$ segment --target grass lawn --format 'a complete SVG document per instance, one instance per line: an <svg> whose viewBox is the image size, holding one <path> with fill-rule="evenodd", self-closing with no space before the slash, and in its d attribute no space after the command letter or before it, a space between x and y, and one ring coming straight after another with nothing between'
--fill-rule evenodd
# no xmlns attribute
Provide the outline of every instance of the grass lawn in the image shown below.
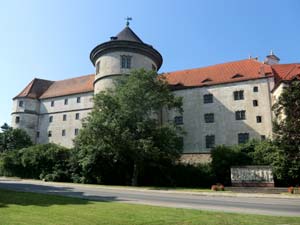
<svg viewBox="0 0 300 225"><path fill-rule="evenodd" d="M201 224L205 225L216 224L222 225L247 224L252 225L261 224L265 225L270 224L275 225L279 224L300 225L300 217L282 217L250 215L226 213L220 213L194 210L159 207L128 204L112 202L99 202L73 198L32 193L16 192L4 190L0 190L0 225L19 224L37 225L52 224L78 225L111 224L129 225L140 224L176 224L180 225L185 224Z"/></svg>

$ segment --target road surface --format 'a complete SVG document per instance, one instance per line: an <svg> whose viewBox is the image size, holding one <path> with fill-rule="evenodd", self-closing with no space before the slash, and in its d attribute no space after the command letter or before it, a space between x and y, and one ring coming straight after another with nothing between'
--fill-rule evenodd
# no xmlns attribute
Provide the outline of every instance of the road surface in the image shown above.
<svg viewBox="0 0 300 225"><path fill-rule="evenodd" d="M0 188L21 191L60 195L87 199L101 201L109 201L130 203L182 208L196 209L201 210L210 210L228 212L284 216L300 216L300 198L274 198L268 197L222 196L216 195L212 196L203 194L175 192L156 190L147 190L123 188L106 187L94 185L85 185L66 183L59 183L30 180L24 180L5 178L0 178Z"/></svg>

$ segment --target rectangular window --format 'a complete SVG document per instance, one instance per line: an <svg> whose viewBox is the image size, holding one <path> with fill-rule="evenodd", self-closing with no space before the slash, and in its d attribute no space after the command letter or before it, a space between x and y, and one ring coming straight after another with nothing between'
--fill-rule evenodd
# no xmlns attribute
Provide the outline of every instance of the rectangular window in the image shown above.
<svg viewBox="0 0 300 225"><path fill-rule="evenodd" d="M68 105L68 99L64 99L64 105Z"/></svg>
<svg viewBox="0 0 300 225"><path fill-rule="evenodd" d="M67 115L65 113L63 116L63 121L66 121L67 119Z"/></svg>
<svg viewBox="0 0 300 225"><path fill-rule="evenodd" d="M258 87L256 86L253 87L253 92L258 92Z"/></svg>
<svg viewBox="0 0 300 225"><path fill-rule="evenodd" d="M242 90L238 91L234 91L233 95L234 93L234 100L243 100L244 98L244 91Z"/></svg>
<svg viewBox="0 0 300 225"><path fill-rule="evenodd" d="M262 121L262 117L260 116L256 116L256 119L257 123L261 123Z"/></svg>
<svg viewBox="0 0 300 225"><path fill-rule="evenodd" d="M129 56L123 55L121 57L121 68L130 69L131 67L131 58L133 57Z"/></svg>
<svg viewBox="0 0 300 225"><path fill-rule="evenodd" d="M38 130L36 133L36 137L39 138L40 136L40 132Z"/></svg>
<svg viewBox="0 0 300 225"><path fill-rule="evenodd" d="M16 116L15 121L15 123L19 123L20 121L20 117L18 116Z"/></svg>
<svg viewBox="0 0 300 225"><path fill-rule="evenodd" d="M52 131L48 131L48 137L52 137Z"/></svg>
<svg viewBox="0 0 300 225"><path fill-rule="evenodd" d="M54 101L51 101L51 107L55 106L54 105Z"/></svg>
<svg viewBox="0 0 300 225"><path fill-rule="evenodd" d="M78 120L79 120L80 116L80 114L78 113L75 114L75 119Z"/></svg>
<svg viewBox="0 0 300 225"><path fill-rule="evenodd" d="M96 66L96 73L97 75L100 71L100 61L97 61Z"/></svg>
<svg viewBox="0 0 300 225"><path fill-rule="evenodd" d="M77 103L80 103L81 102L81 98L79 97L77 97Z"/></svg>
<svg viewBox="0 0 300 225"><path fill-rule="evenodd" d="M213 123L214 121L214 114L212 113L206 113L208 114L204 114L204 117L205 123Z"/></svg>
<svg viewBox="0 0 300 225"><path fill-rule="evenodd" d="M248 142L249 138L249 133L239 133L238 136L238 144L242 144Z"/></svg>
<svg viewBox="0 0 300 225"><path fill-rule="evenodd" d="M49 123L53 122L53 116L49 116Z"/></svg>
<svg viewBox="0 0 300 225"><path fill-rule="evenodd" d="M62 131L62 136L66 136L66 130L64 128Z"/></svg>
<svg viewBox="0 0 300 225"><path fill-rule="evenodd" d="M211 94L207 94L203 95L203 100L204 104L211 103L213 103L213 95Z"/></svg>
<svg viewBox="0 0 300 225"><path fill-rule="evenodd" d="M253 106L256 107L258 106L258 100L253 100Z"/></svg>
<svg viewBox="0 0 300 225"><path fill-rule="evenodd" d="M176 116L174 119L174 121L176 125L180 125L183 124L183 117L181 116Z"/></svg>
<svg viewBox="0 0 300 225"><path fill-rule="evenodd" d="M19 101L19 107L23 107L23 101Z"/></svg>
<svg viewBox="0 0 300 225"><path fill-rule="evenodd" d="M75 128L74 133L75 136L77 136L79 132L79 129L77 128Z"/></svg>
<svg viewBox="0 0 300 225"><path fill-rule="evenodd" d="M240 110L242 111L236 111L235 114L236 120L245 120L246 118L246 111L244 110Z"/></svg>
<svg viewBox="0 0 300 225"><path fill-rule="evenodd" d="M215 135L206 135L206 148L213 148L215 145Z"/></svg>

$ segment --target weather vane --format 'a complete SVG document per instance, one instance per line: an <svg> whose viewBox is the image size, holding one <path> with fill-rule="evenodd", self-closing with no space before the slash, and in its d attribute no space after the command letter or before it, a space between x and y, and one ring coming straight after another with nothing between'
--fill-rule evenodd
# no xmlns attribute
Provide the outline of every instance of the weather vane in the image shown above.
<svg viewBox="0 0 300 225"><path fill-rule="evenodd" d="M124 19L127 21L126 23L127 28L128 27L130 23L128 22L131 21L132 19L132 17L128 17Z"/></svg>

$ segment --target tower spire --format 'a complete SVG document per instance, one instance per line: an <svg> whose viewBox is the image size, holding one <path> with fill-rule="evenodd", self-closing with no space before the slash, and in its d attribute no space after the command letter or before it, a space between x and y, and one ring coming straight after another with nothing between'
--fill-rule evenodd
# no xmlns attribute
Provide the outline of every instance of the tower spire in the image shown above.
<svg viewBox="0 0 300 225"><path fill-rule="evenodd" d="M132 17L127 17L126 19L125 17L126 23L127 28L130 24L129 20L130 22L132 19Z"/></svg>

